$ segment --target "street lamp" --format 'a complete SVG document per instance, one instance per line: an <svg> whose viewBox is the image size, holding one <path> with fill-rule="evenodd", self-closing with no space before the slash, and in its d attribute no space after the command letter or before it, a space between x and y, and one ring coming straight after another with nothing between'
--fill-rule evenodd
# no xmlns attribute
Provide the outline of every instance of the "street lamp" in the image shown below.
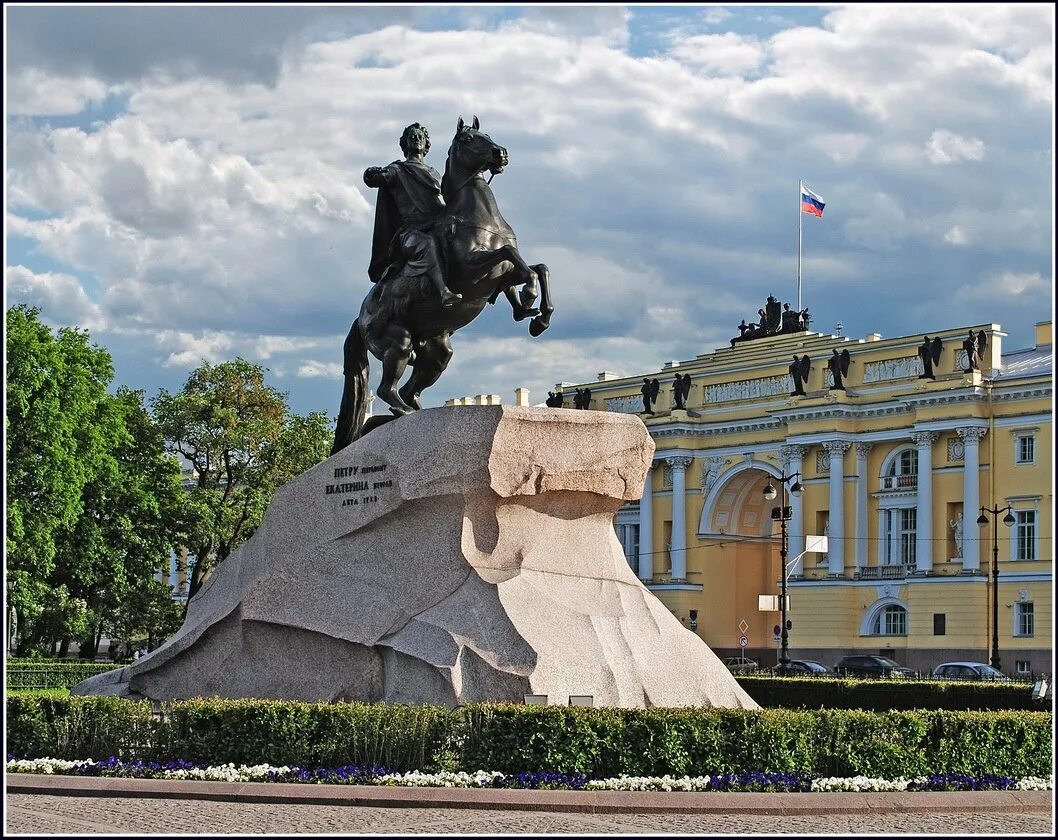
<svg viewBox="0 0 1058 840"><path fill-rule="evenodd" d="M781 593L780 597L781 613L781 643L779 664L781 672L785 672L789 665L788 646L787 603L787 561L788 547L787 524L788 518L786 508L787 481L800 477L799 471L789 475L783 474L779 476L778 480L782 487L782 504L779 510L781 530ZM762 492L766 500L772 500L776 498L777 492L770 479ZM789 494L799 498L803 492L803 486L796 480L789 489Z"/></svg>
<svg viewBox="0 0 1058 840"><path fill-rule="evenodd" d="M1001 670L1000 663L998 633L998 581L999 577L998 562L998 528L994 526L993 531L992 593L992 636L990 665L997 670ZM1014 526L1016 520L1012 513L1012 509L1009 505L1003 508L991 508L981 507L981 514L977 520L977 524L983 527L988 524L987 512L997 519L1000 513L1007 512L1002 521L1008 527Z"/></svg>

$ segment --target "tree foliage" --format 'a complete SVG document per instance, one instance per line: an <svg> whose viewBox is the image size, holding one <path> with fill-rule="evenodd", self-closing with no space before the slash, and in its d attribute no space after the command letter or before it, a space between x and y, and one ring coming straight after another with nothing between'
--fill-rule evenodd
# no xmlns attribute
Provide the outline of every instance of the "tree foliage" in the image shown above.
<svg viewBox="0 0 1058 840"><path fill-rule="evenodd" d="M285 394L265 384L264 369L241 358L215 365L207 362L192 372L179 393L162 390L152 403L154 417L165 436L170 451L180 455L191 467L194 485L188 489L190 529L189 552L194 557L189 592L193 596L213 569L254 533L278 487L328 456L332 431L326 413L315 413L304 417L289 415Z"/></svg>
<svg viewBox="0 0 1058 840"><path fill-rule="evenodd" d="M167 562L172 548L183 541L185 521L178 462L164 451L163 439L143 405L143 393L121 388L114 395L107 390L114 374L111 358L105 349L90 344L87 331L64 328L55 333L39 320L39 310L20 305L7 310L7 411L6 418L8 599L19 617L20 649L77 639L90 644L127 598Z"/></svg>

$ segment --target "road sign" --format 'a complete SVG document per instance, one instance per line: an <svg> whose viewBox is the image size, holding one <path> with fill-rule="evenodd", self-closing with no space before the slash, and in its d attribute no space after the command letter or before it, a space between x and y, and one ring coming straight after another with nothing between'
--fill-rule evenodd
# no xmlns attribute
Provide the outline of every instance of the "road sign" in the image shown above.
<svg viewBox="0 0 1058 840"><path fill-rule="evenodd" d="M773 634L777 637L781 634L781 628L778 624L774 626L773 630Z"/></svg>
<svg viewBox="0 0 1058 840"><path fill-rule="evenodd" d="M748 631L749 627L748 623L744 619L739 622L738 628L743 635Z"/></svg>
<svg viewBox="0 0 1058 840"><path fill-rule="evenodd" d="M748 636L742 635L739 639L739 645L744 648L748 646Z"/></svg>

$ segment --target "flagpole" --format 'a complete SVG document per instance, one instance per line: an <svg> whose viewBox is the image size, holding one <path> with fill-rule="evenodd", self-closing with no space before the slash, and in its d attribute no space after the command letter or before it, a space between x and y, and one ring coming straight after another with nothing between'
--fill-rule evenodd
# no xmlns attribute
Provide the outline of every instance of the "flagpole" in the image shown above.
<svg viewBox="0 0 1058 840"><path fill-rule="evenodd" d="M798 208L798 251L797 274L797 311L800 312L802 308L801 303L801 272L802 250L802 237L803 213L802 209L803 181L799 181Z"/></svg>

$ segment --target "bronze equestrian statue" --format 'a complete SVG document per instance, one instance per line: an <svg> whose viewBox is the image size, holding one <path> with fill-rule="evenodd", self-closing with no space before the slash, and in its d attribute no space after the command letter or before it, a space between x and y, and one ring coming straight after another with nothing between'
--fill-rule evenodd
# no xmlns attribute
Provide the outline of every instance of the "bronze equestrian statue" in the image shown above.
<svg viewBox="0 0 1058 840"><path fill-rule="evenodd" d="M383 423L421 408L420 395L443 374L452 356L451 334L470 323L502 292L511 304L515 320L530 318L529 333L536 337L549 327L553 310L546 264L528 265L518 250L516 236L500 212L488 182L508 164L508 151L481 131L476 116L470 126L460 118L439 185L434 170L422 161L429 146L428 132L416 123L406 129L401 144L407 159L365 171L365 182L379 189L370 276L373 282L343 346L345 381L332 455ZM391 414L365 419L369 366L368 351L383 363L382 379L376 395L389 405ZM409 365L413 370L404 386L396 387Z"/></svg>

